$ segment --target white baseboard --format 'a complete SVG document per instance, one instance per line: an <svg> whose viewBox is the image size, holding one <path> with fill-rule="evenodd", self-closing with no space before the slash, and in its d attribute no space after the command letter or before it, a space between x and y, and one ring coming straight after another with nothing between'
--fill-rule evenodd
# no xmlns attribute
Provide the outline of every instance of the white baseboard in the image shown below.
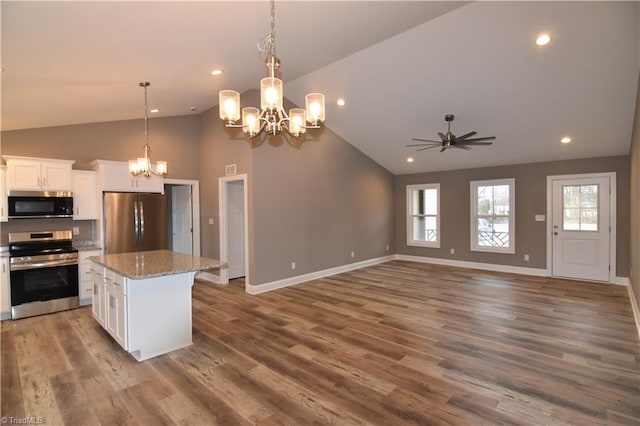
<svg viewBox="0 0 640 426"><path fill-rule="evenodd" d="M629 284L628 286L628 290L630 301L632 308L637 330L640 338L640 301L634 293L633 286Z"/></svg>
<svg viewBox="0 0 640 426"><path fill-rule="evenodd" d="M630 282L628 277L615 277L611 282L611 284L626 286L629 286Z"/></svg>
<svg viewBox="0 0 640 426"><path fill-rule="evenodd" d="M340 266L297 276L270 282L258 285L246 285L245 289L247 293L254 295L282 288L321 278L362 268L390 261L395 259L395 255L381 257L367 260Z"/></svg>
<svg viewBox="0 0 640 426"><path fill-rule="evenodd" d="M490 271L511 273L518 274L536 276L547 276L547 270L545 269L510 266L506 265L492 264L465 261L449 259L424 257L408 255L396 254L395 259L400 260L451 266L465 268L478 269Z"/></svg>
<svg viewBox="0 0 640 426"><path fill-rule="evenodd" d="M213 274L208 272L201 272L197 274L196 278L207 281L217 284L221 285L225 285L229 283L223 283L218 275Z"/></svg>

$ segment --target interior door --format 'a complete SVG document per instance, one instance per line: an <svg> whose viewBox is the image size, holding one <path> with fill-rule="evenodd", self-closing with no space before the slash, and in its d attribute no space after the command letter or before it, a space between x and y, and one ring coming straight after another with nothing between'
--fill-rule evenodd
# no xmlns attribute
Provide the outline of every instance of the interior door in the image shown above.
<svg viewBox="0 0 640 426"><path fill-rule="evenodd" d="M245 243L244 226L244 186L243 182L231 182L227 184L227 199L228 251L228 278L231 279L245 276L244 241Z"/></svg>
<svg viewBox="0 0 640 426"><path fill-rule="evenodd" d="M171 186L171 192L172 208L171 212L172 222L172 247L174 251L190 255L193 255L193 237L191 190L191 186L186 185Z"/></svg>
<svg viewBox="0 0 640 426"><path fill-rule="evenodd" d="M571 179L558 179L552 181L552 230L553 234L552 251L552 276L601 281L610 281L610 180L608 176L603 177L590 177Z"/></svg>

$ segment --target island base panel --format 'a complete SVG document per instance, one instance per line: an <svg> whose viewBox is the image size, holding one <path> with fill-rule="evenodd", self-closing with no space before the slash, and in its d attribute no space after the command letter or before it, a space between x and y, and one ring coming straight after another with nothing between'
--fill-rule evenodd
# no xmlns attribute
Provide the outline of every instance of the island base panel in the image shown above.
<svg viewBox="0 0 640 426"><path fill-rule="evenodd" d="M195 273L187 272L160 277L141 279L128 279L127 293L128 315L128 344L126 349L136 360L141 361L188 346L192 344L192 289Z"/></svg>

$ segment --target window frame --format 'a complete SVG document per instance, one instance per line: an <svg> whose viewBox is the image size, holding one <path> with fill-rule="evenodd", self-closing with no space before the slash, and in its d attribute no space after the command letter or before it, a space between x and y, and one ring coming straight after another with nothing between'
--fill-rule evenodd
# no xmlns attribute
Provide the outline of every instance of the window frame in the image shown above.
<svg viewBox="0 0 640 426"><path fill-rule="evenodd" d="M515 232L515 220L516 216L515 207L515 178L506 178L502 179L494 179L488 180L470 181L470 251L509 254L515 254L516 237ZM509 223L509 247L490 247L478 245L477 240L478 231L477 227L478 221L478 199L477 195L479 186L499 186L501 185L508 185L509 189L509 215L495 215L492 217L508 217Z"/></svg>
<svg viewBox="0 0 640 426"><path fill-rule="evenodd" d="M429 183L427 184L415 184L406 186L406 228L407 246L412 246L434 248L440 248L441 241L440 214L441 210L440 201L440 183ZM412 214L413 210L413 191L418 190L424 190L427 189L435 189L436 191L437 206L435 218L436 218L436 241L430 241L416 240L413 238L414 232L413 223L413 219L416 215ZM433 217L433 215L421 215L425 217Z"/></svg>

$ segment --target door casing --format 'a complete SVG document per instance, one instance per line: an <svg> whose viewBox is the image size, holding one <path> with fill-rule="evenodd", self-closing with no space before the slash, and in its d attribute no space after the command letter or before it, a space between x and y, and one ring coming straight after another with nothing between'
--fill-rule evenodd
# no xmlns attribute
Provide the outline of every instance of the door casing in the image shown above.
<svg viewBox="0 0 640 426"><path fill-rule="evenodd" d="M250 262L249 253L249 243L248 238L249 234L248 219L249 204L248 203L248 183L247 174L242 174L233 176L219 177L218 182L219 206L219 230L220 252L220 262L228 263L228 254L229 250L228 239L228 220L227 216L228 202L228 186L236 182L243 182L244 208L244 255L245 277L245 289L250 285L249 262ZM229 280L229 275L227 266L220 269L220 284L228 284Z"/></svg>

